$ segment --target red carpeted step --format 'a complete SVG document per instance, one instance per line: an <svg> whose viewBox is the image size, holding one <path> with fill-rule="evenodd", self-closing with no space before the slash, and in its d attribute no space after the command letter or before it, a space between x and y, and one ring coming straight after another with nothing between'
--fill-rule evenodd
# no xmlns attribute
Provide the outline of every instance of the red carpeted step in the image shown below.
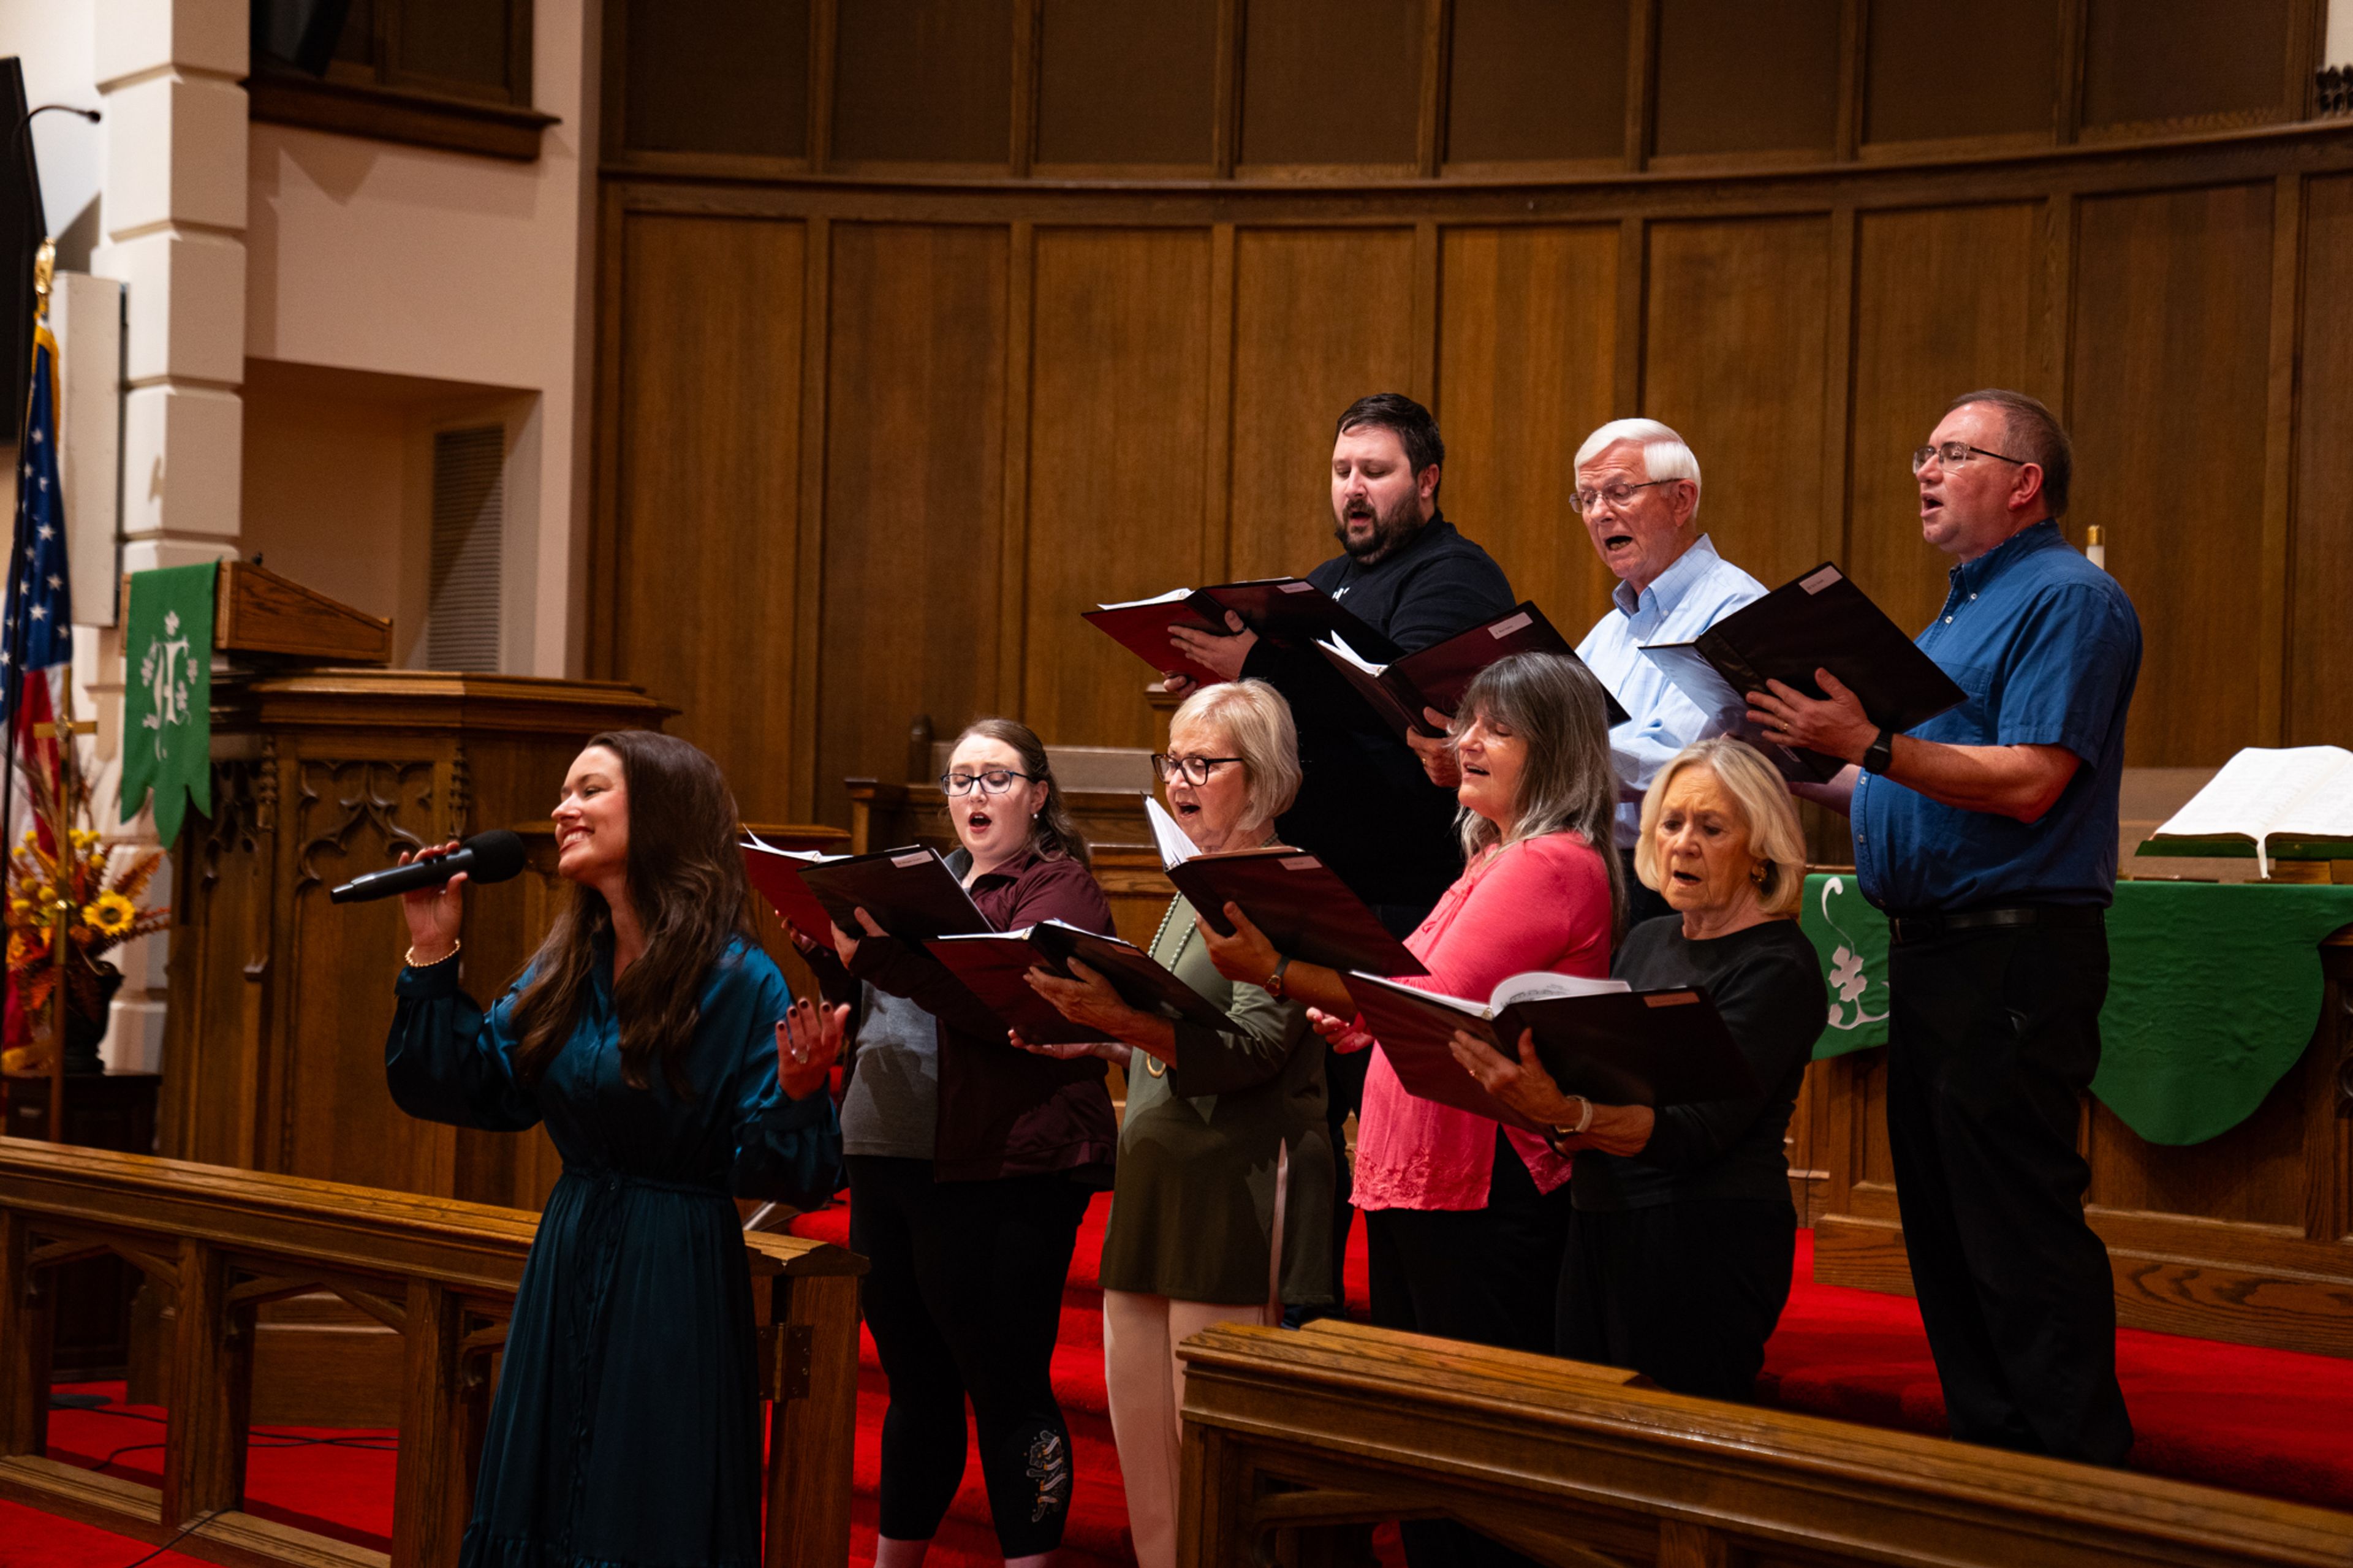
<svg viewBox="0 0 2353 1568"><path fill-rule="evenodd" d="M0 1568L127 1568L156 1552L141 1541L0 1500ZM153 1556L144 1568L210 1568L203 1561L169 1549Z"/></svg>

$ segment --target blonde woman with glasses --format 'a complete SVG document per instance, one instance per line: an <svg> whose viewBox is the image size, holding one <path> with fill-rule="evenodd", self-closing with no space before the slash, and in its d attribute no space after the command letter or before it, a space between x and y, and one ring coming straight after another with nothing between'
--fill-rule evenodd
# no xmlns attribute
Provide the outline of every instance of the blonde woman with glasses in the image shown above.
<svg viewBox="0 0 2353 1568"><path fill-rule="evenodd" d="M1082 963L1069 981L1033 970L1029 983L1068 1018L1104 1033L1104 1044L1029 1048L1055 1056L1101 1055L1124 1066L1128 1087L1113 1199L1102 1260L1107 1389L1140 1568L1171 1568L1175 1561L1179 1424L1185 1373L1174 1347L1214 1322L1276 1323L1285 1307L1320 1308L1333 1300L1329 1235L1335 1166L1326 1123L1324 1041L1306 1026L1304 1004L1219 973L1204 940L1207 928L1181 895L1171 903L1151 946L1152 954L1228 1016L1220 1029L1138 1013ZM1254 679L1198 689L1173 715L1169 753L1155 759L1172 816L1203 853L1254 848L1275 841L1272 819L1291 805L1301 778L1293 719L1283 697Z"/></svg>

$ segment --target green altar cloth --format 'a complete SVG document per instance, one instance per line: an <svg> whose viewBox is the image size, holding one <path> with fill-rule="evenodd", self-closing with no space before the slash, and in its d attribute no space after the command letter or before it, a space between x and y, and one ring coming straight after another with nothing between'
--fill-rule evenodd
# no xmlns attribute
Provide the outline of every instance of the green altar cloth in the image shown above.
<svg viewBox="0 0 2353 1568"><path fill-rule="evenodd" d="M2305 1051L2319 1021L2325 984L2315 948L2328 933L2353 922L2353 886L2221 884L2120 881L2107 923L2112 963L2110 986L2101 1020L2103 1060L2091 1089L2121 1120L2148 1142L2177 1146L2204 1142L2242 1121ZM1808 878L1801 924L1820 952L1831 1000L1827 1027L1813 1054L1819 1059L1886 1043L1888 928L1884 916L1862 900L1851 875L1815 875Z"/></svg>

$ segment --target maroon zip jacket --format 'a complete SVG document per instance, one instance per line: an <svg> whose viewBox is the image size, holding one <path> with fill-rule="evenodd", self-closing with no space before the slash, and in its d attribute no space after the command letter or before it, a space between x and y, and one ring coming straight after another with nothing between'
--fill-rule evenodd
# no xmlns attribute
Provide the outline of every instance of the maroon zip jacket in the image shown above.
<svg viewBox="0 0 2353 1568"><path fill-rule="evenodd" d="M1064 1062L1023 1052L1008 1043L1004 1027L945 967L919 948L885 936L860 942L849 973L886 992L908 998L933 1015L939 1027L938 1119L934 1154L935 1180L967 1181L1067 1171L1086 1185L1109 1189L1118 1131L1105 1084L1107 1063L1096 1057ZM968 890L978 910L1000 931L1054 919L1094 932L1114 934L1109 902L1089 870L1073 858L1043 858L1032 848L1019 860L975 879ZM970 868L970 855L960 847L946 861L960 879Z"/></svg>

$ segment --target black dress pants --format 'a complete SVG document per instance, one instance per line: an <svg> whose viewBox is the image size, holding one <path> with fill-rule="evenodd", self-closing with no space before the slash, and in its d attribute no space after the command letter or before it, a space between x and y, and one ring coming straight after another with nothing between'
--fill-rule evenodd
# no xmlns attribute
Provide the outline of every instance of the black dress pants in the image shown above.
<svg viewBox="0 0 2353 1568"><path fill-rule="evenodd" d="M1893 946L1890 956L1891 1028L1886 1113L1901 1216L1920 1310L1941 1379L1952 1436L1967 1441L2110 1465L2123 1463L2134 1438L2116 1373L2114 1291L2106 1251L2082 1213L2090 1169L2075 1146L2080 1098L2099 1066L2098 1015L2106 992L2110 962L2104 928L2090 926L1969 929Z"/></svg>
<svg viewBox="0 0 2353 1568"><path fill-rule="evenodd" d="M970 1400L999 1549L1008 1559L1039 1553L1059 1546L1071 1496L1072 1470L1069 1433L1050 1384L1050 1369L1067 1272L1091 1194L1065 1174L1036 1174L976 1182L935 1183L930 1161L854 1155L847 1157L851 1199L849 1247L871 1261L860 1297L890 1388L881 1437L878 1530L893 1540L930 1540L962 1480L966 1453L965 1400Z"/></svg>
<svg viewBox="0 0 2353 1568"><path fill-rule="evenodd" d="M1378 1326L1542 1353L1550 1352L1562 1251L1571 1216L1569 1186L1541 1194L1522 1158L1498 1128L1487 1207L1467 1211L1380 1209L1366 1212L1372 1321ZM1410 1568L1502 1568L1531 1561L1451 1521L1409 1521L1400 1525L1403 1543Z"/></svg>
<svg viewBox="0 0 2353 1568"><path fill-rule="evenodd" d="M1693 1199L1618 1211L1576 1212L1568 1228L1558 1291L1556 1352L1566 1358L1635 1370L1674 1393L1740 1402L1750 1401L1766 1347L1791 1290L1796 1219L1788 1200Z"/></svg>

